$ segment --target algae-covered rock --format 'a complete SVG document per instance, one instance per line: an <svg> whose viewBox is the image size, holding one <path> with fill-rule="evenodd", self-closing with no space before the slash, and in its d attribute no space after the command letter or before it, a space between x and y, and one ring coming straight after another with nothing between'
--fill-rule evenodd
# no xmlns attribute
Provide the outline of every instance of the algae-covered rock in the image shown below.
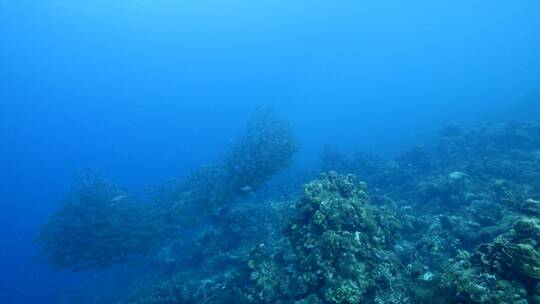
<svg viewBox="0 0 540 304"><path fill-rule="evenodd" d="M527 303L528 294L525 286L540 279L540 248L537 240L538 226L537 219L524 217L515 222L512 229L500 235L490 242L479 245L473 253L462 252L450 265L443 275L439 288L448 292L449 296L457 296L467 303Z"/></svg>
<svg viewBox="0 0 540 304"><path fill-rule="evenodd" d="M516 232L522 235L527 236L533 233L534 233L534 231L538 229L536 221L530 218L521 218L514 224L514 228Z"/></svg>
<svg viewBox="0 0 540 304"><path fill-rule="evenodd" d="M511 275L515 273L534 279L540 279L540 247L537 240L538 227L537 220L530 218L520 218L514 225L514 231L510 231L496 238L493 242L479 246L476 254L478 258L484 265L488 265L492 270L497 272L502 275Z"/></svg>
<svg viewBox="0 0 540 304"><path fill-rule="evenodd" d="M515 270L521 274L534 279L540 279L540 254L532 245L528 244L519 243L517 244L509 245L508 247L509 253L513 259L512 265Z"/></svg>
<svg viewBox="0 0 540 304"><path fill-rule="evenodd" d="M499 275L491 272L475 262L474 258L467 252L461 252L456 259L451 262L446 271L441 277L441 281L437 287L437 291L436 298L442 303L466 303L485 304L498 303L502 304L507 303L527 304L527 293L523 284L516 280L506 280Z"/></svg>

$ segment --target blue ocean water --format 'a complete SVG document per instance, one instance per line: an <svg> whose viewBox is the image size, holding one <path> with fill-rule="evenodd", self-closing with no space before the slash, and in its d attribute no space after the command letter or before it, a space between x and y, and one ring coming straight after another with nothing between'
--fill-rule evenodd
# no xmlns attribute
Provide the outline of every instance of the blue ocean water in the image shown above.
<svg viewBox="0 0 540 304"><path fill-rule="evenodd" d="M169 0L67 1L0 1L0 303L61 303L93 274L53 270L45 262L35 259L38 249L32 241L65 194L71 189L74 176L84 168L97 168L129 190L157 186L175 176L181 176L225 154L230 144L239 138L246 121L259 105L269 106L293 127L301 145L293 166L301 170L316 170L324 145L329 144L345 152L361 150L390 158L417 144L434 142L439 128L451 122L470 124L514 119L539 119L540 5L537 1L463 1L442 2L422 0L368 1L249 1L231 0L173 1Z"/></svg>

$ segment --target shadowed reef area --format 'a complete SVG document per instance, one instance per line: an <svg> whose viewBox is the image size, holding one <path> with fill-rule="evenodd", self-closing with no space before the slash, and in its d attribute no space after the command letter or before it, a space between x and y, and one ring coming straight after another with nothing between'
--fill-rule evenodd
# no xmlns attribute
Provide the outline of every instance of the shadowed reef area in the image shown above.
<svg viewBox="0 0 540 304"><path fill-rule="evenodd" d="M540 122L512 122L465 127L453 124L442 129L437 143L430 146L417 146L391 161L360 153L346 155L326 146L321 159L321 173L289 173L277 179L271 178L287 167L299 146L289 126L268 110L260 109L249 122L244 135L223 158L161 188L147 201L140 201L95 172L84 176L78 190L67 196L36 239L43 257L57 268L77 271L102 269L121 264L141 266L147 270L138 273L125 290L100 297L100 303L141 304L205 303L273 303L284 304L333 303L344 304L369 303L540 303Z"/></svg>

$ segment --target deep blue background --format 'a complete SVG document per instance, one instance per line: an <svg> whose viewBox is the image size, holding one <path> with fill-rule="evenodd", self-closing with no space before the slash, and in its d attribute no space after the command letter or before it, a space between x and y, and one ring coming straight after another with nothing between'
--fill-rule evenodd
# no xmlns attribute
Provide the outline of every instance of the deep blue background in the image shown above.
<svg viewBox="0 0 540 304"><path fill-rule="evenodd" d="M294 1L200 0L196 1L150 0L35 1L25 0L0 0L0 303L57 303L63 292L77 280L66 274L52 272L32 259L36 250L30 241L71 184L72 178L81 168L101 168L122 185L133 189L155 185L220 156L230 141L237 137L247 118L258 104L269 105L293 125L303 144L296 163L300 166L316 166L323 144L329 143L344 150L359 150L391 156L413 144L431 141L440 126L451 121L470 123L505 118L524 100L534 100L540 74L540 3L536 0L469 1L396 0L336 1L302 0Z"/></svg>

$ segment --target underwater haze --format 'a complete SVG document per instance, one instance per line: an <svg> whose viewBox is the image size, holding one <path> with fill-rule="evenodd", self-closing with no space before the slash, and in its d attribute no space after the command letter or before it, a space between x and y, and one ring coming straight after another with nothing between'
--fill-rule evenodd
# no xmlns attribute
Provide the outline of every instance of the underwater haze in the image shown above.
<svg viewBox="0 0 540 304"><path fill-rule="evenodd" d="M125 303L144 304L195 303L540 303L540 2L534 0L376 1L117 0L71 1L0 0L0 303Z"/></svg>

